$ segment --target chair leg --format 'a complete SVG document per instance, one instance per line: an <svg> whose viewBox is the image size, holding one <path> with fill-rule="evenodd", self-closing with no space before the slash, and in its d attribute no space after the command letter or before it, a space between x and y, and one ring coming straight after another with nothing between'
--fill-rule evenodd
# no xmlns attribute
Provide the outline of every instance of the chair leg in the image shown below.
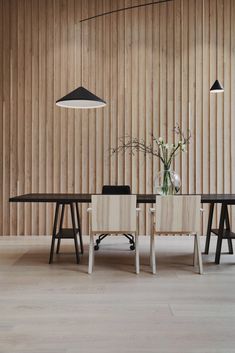
<svg viewBox="0 0 235 353"><path fill-rule="evenodd" d="M200 237L197 233L196 235L197 251L198 257L199 273L199 274L203 274L203 268L202 257L200 243Z"/></svg>
<svg viewBox="0 0 235 353"><path fill-rule="evenodd" d="M193 266L196 267L198 262L197 246L197 243L196 234L194 237L194 247L193 262Z"/></svg>
<svg viewBox="0 0 235 353"><path fill-rule="evenodd" d="M91 274L93 270L94 262L94 238L93 234L90 234L90 238L89 253L89 261L88 270L88 274Z"/></svg>
<svg viewBox="0 0 235 353"><path fill-rule="evenodd" d="M135 262L136 270L136 274L139 274L140 270L139 252L139 238L137 234L135 236Z"/></svg>
<svg viewBox="0 0 235 353"><path fill-rule="evenodd" d="M153 233L151 236L151 256L152 272L154 274L156 274L156 266L155 251L155 236Z"/></svg>

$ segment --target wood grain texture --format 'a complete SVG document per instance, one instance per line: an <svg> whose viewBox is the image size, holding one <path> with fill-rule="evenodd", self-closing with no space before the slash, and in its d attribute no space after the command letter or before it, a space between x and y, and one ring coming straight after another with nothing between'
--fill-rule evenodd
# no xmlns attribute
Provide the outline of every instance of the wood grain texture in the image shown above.
<svg viewBox="0 0 235 353"><path fill-rule="evenodd" d="M108 232L121 233L136 232L137 228L137 222L136 199L136 195L93 195L92 198L91 209L92 207L91 216L91 233L103 233Z"/></svg>
<svg viewBox="0 0 235 353"><path fill-rule="evenodd" d="M188 196L156 196L155 213L155 232L161 234L180 233L184 234L197 233L199 234L201 226L200 213L200 196Z"/></svg>
<svg viewBox="0 0 235 353"><path fill-rule="evenodd" d="M173 167L182 177L182 192L212 193L219 192L235 193L235 123L235 68L235 0L180 0L121 12L80 24L80 19L102 12L123 7L148 2L147 0L12 0L6 1L0 0L0 75L3 79L0 84L0 234L51 234L53 211L53 205L8 205L9 196L31 192L100 192L103 184L130 184L134 192L152 192L154 177L160 168L159 162L143 155L110 155L110 148L117 146L119 138L126 135L143 138L149 141L152 133L174 142L172 128L178 122L184 130L191 127L193 139L186 155L176 157ZM108 102L106 109L92 111L67 110L55 106L55 100L82 84ZM139 222L140 234L150 234L150 221L143 204ZM225 94L218 96L209 94L209 88L217 77L224 84ZM84 234L88 234L87 206L83 205L81 210ZM216 37L216 6L218 6L218 41ZM203 231L207 227L204 220Z"/></svg>
<svg viewBox="0 0 235 353"><path fill-rule="evenodd" d="M235 318L234 295L235 289L234 274L234 256L225 255L218 269L213 264L214 254L203 256L205 276L198 276L193 273L192 259L193 237L158 237L156 246L158 269L158 276L151 276L149 262L149 237L140 237L141 271L138 277L133 272L134 252L127 251L127 243L123 237L109 237L96 253L94 275L87 276L88 250L88 237L84 238L85 252L78 267L74 260L74 247L70 240L64 240L62 247L63 254L55 255L58 261L52 266L48 266L48 254L51 239L47 237L0 237L0 276L1 280L0 301L1 323L1 351L5 353L77 353L79 348L79 353L97 352L108 353L164 353L213 353L228 353L234 353L234 324ZM213 236L212 243L213 249L217 239ZM227 253L227 242L223 246L223 251Z"/></svg>
<svg viewBox="0 0 235 353"><path fill-rule="evenodd" d="M152 231L150 243L150 262L152 269L152 273L156 275L155 239L155 235L174 235L178 234L185 235L194 235L194 258L193 262L194 266L199 265L199 274L203 274L203 268L199 234L201 226L200 213L200 196L192 195L188 195L186 196L156 196L155 209L151 209L153 219L152 226Z"/></svg>

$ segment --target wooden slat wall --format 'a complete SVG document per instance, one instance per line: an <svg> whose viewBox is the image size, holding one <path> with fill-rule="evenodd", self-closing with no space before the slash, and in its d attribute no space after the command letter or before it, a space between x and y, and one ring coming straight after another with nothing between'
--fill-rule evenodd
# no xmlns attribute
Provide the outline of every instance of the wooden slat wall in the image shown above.
<svg viewBox="0 0 235 353"><path fill-rule="evenodd" d="M0 234L51 234L54 205L8 204L9 196L32 192L100 192L103 184L130 184L133 192L152 192L154 177L160 166L159 161L140 155L110 155L110 148L117 146L119 136L130 135L150 140L151 133L168 139L170 143L174 140L172 129L177 122L185 129L191 128L193 137L188 153L178 157L174 163L174 169L181 175L183 193L235 192L235 0L218 0L218 48L216 44L216 0L175 0L171 2L117 13L79 24L80 19L113 9L149 2L141 0L0 0L0 205ZM106 109L92 111L78 111L62 109L55 106L55 100L82 84L108 101ZM217 77L224 83L225 95L210 96L209 88ZM140 234L148 234L150 224L145 205L140 220ZM83 232L87 233L86 205L82 205L82 216Z"/></svg>

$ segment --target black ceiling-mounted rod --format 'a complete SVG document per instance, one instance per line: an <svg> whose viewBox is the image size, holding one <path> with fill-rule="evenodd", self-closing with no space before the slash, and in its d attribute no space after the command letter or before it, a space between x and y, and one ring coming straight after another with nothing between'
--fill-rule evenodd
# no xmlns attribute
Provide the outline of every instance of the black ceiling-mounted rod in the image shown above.
<svg viewBox="0 0 235 353"><path fill-rule="evenodd" d="M122 8L110 11L100 14L87 18L80 20L80 22L83 22L100 17L123 11L125 11L131 9L137 8L144 7L157 4L171 2L175 0L163 0L161 1L155 1L144 4L137 5L131 6L124 8Z"/></svg>

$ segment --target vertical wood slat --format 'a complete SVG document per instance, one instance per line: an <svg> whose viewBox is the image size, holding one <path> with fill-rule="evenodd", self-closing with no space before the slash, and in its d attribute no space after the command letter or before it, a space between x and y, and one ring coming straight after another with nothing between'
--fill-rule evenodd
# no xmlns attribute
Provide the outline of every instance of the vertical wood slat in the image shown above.
<svg viewBox="0 0 235 353"><path fill-rule="evenodd" d="M124 116L124 120L123 124L124 128L124 136L131 136L131 125L132 111L131 92L131 88L132 72L131 68L132 64L132 53L131 49L132 45L132 17L131 10L126 10L124 16L124 46L123 48L125 57L124 64L124 74L125 82L124 80L125 88L125 92L124 109L125 107ZM124 156L124 183L128 185L131 184L131 170L130 166L131 166L132 157L130 153L126 153ZM125 6L128 7L132 5L131 0L125 0ZM119 84L122 83L120 79L118 81L118 90L120 90ZM119 116L121 121L122 118L121 113ZM144 82L143 80L142 85L144 89ZM144 47L143 49L143 56L144 54ZM140 95L141 93L141 87L140 89ZM117 142L118 140L118 134L117 136ZM119 111L119 103L118 106Z"/></svg>
<svg viewBox="0 0 235 353"><path fill-rule="evenodd" d="M83 110L81 118L81 127L82 133L81 148L82 152L81 157L81 169L82 173L81 178L81 192L88 192L89 188L89 131L90 126L89 121L89 111ZM82 36L81 51L82 58L81 65L81 84L88 88L89 86L89 66L90 62L89 57L89 44L90 46L89 37L89 28L90 24L86 22L81 25ZM88 229L87 214L86 209L86 205L82 205L82 220L84 229ZM88 2L82 0L82 18L85 18L89 16L90 10L89 12Z"/></svg>
<svg viewBox="0 0 235 353"><path fill-rule="evenodd" d="M173 99L174 109L173 116L174 114L174 126L181 125L182 111L182 106L181 102L182 96L182 82L181 84L182 76L182 61L181 48L182 44L181 27L182 17L181 4L181 0L176 0L174 3L174 48L173 52L174 56L174 76L173 80L174 88L174 95ZM181 160L180 156L176 156L173 167L176 172L180 174L181 168ZM173 143L177 142L176 141L176 136L174 135Z"/></svg>
<svg viewBox="0 0 235 353"><path fill-rule="evenodd" d="M127 183L131 185L133 192L152 192L154 178L160 166L158 161L141 155L132 156L128 154L110 157L110 148L116 146L120 137L126 134L150 140L151 133L168 139L169 143L173 142L172 128L178 121L184 130L192 128L193 138L188 153L175 159L174 169L182 175L182 192L235 192L234 118L235 62L235 6L233 0L218 0L218 44L216 48L216 0L175 0L174 3L153 5L144 8L129 10L80 24L79 19L115 8L143 3L148 0L123 0L119 2L112 0L78 0L41 1L35 0L1 1L0 42L0 75L5 78L0 85L0 185L0 234L47 234L51 232L53 214L51 205L9 205L7 197L28 192L100 192L104 183ZM107 107L96 111L84 112L63 109L55 106L55 100L81 84L108 101ZM208 89L217 77L225 86L224 96L211 96ZM140 233L149 234L149 218L142 212L140 222ZM82 208L83 232L87 233L87 223L86 204Z"/></svg>
<svg viewBox="0 0 235 353"><path fill-rule="evenodd" d="M24 21L25 17L24 8L24 1L20 0L18 3L18 29L17 33L18 49L18 67L20 68L18 71L18 117L20 117L20 123L18 120L18 150L17 148L18 154L17 158L18 160L18 167L17 190L17 194L21 194L24 193L25 187L24 164L25 164L24 147L24 143L25 115L25 107L24 103L25 97L25 81L24 77L25 65L25 58L24 60L25 52L25 40ZM25 223L24 204L17 204L17 234L23 235L25 231ZM4 202L4 208L8 206ZM5 164L3 168L6 168Z"/></svg>
<svg viewBox="0 0 235 353"><path fill-rule="evenodd" d="M39 190L39 132L38 134L39 128L39 0L33 0L32 5L32 21L33 25L32 30L32 192L37 193ZM32 234L38 234L39 230L39 204L32 204ZM54 179L52 182L54 183Z"/></svg>
<svg viewBox="0 0 235 353"><path fill-rule="evenodd" d="M118 66L117 61L118 56L117 53L117 13L111 14L110 33L110 78L106 78L111 81L110 86L111 84L110 91L110 113L109 122L110 146L116 146L117 144L117 85L117 72L118 74L117 67ZM117 184L117 156L114 154L110 160L110 178L109 182L112 184Z"/></svg>
<svg viewBox="0 0 235 353"><path fill-rule="evenodd" d="M182 88L181 86L182 92L182 99L181 103L182 107L182 113L180 126L185 132L189 127L189 82L189 30L185 30L186 28L189 29L190 24L189 23L189 6L188 2L181 1L181 9L182 13L181 30L182 41L181 50L182 60L181 62L182 66L181 71L182 69L181 76L182 74L181 80ZM188 177L189 170L188 159L188 154L182 154L181 158L182 162L181 167L182 191L184 193L188 193L189 188Z"/></svg>
<svg viewBox="0 0 235 353"><path fill-rule="evenodd" d="M39 192L43 192L43 190L46 190L46 126L46 69L46 44L47 40L46 31L46 0L40 0L39 7L40 8L39 15L39 132L38 130L39 136ZM46 234L46 204L39 204L39 234Z"/></svg>
<svg viewBox="0 0 235 353"><path fill-rule="evenodd" d="M75 192L81 192L82 188L82 183L81 179L82 179L81 173L82 165L82 157L81 159L82 151L82 140L81 117L81 112L77 110L74 113L75 124L74 127L74 158L72 162L74 165L74 188ZM78 1L74 1L75 9L74 8L75 14L75 43L74 66L74 88L80 86L81 86L81 61L82 57L81 53L82 49L81 44L81 39L82 33L81 26L79 22L82 15L82 1L80 0Z"/></svg>
<svg viewBox="0 0 235 353"><path fill-rule="evenodd" d="M234 140L235 132L235 99L231 99L235 96L235 2L231 0L230 19L230 43L231 55L230 59L231 61L230 84L231 84L229 104L230 104L230 111L231 133L231 150L230 173L230 178L231 192L234 192L235 188L235 158L234 154L235 148L235 138ZM232 211L232 224L234 227L234 221L235 211L233 206Z"/></svg>
<svg viewBox="0 0 235 353"><path fill-rule="evenodd" d="M126 111L125 81L126 77L125 72L126 68L125 61L126 60L125 43L126 30L125 23L125 16L120 12L117 19L118 23L118 39L117 37L118 45L117 68L118 72L117 74L118 90L117 95L118 93L117 122L117 137L122 137L126 135L125 128L125 109ZM119 154L117 157L117 183L121 185L125 183L125 175L126 171L125 166L125 162L126 160L124 154ZM125 7L125 1L123 0L118 2L119 8Z"/></svg>
<svg viewBox="0 0 235 353"><path fill-rule="evenodd" d="M155 28L155 31L153 31L153 129L152 133L156 136L160 137L161 134L160 129L160 10L159 6L154 6L153 11L153 28ZM152 172L153 176L153 188L154 186L154 180L156 176L156 172L159 170L160 162L155 158L153 158L153 168Z"/></svg>
<svg viewBox="0 0 235 353"><path fill-rule="evenodd" d="M139 108L136 102L139 98L139 92L138 87L139 85L138 66L139 59L138 54L139 46L138 48L139 42L138 17L138 9L134 9L132 12L132 64L131 71L132 69L131 76L132 81L131 94L131 102L132 106L131 108L132 114L131 129L132 127L131 135L137 137L138 135L138 108ZM136 154L132 156L132 162L131 166L132 170L131 172L132 180L131 179L132 191L133 193L137 193L138 187L138 155ZM136 1L132 1L132 6L138 5L138 0L134 0ZM124 94L125 97L125 91Z"/></svg>
<svg viewBox="0 0 235 353"><path fill-rule="evenodd" d="M46 190L48 193L53 192L53 133L54 124L53 126L54 100L55 100L54 93L54 52L53 48L54 38L54 3L46 2L46 33L47 37L46 48L46 52L48 53L46 57L46 90L47 94L46 101L46 142L47 140L46 149ZM46 233L50 235L53 216L53 205L47 203L46 208Z"/></svg>
<svg viewBox="0 0 235 353"><path fill-rule="evenodd" d="M138 55L139 57L138 66L139 86L138 84L139 92L139 98L136 104L138 104L139 117L138 122L138 137L145 140L146 134L146 124L145 126L146 117L145 113L146 109L146 89L145 85L146 77L146 20L145 16L146 12L146 8L141 6L138 10L138 19L139 25L138 29L139 33L139 48ZM138 157L138 193L145 193L146 187L146 176L145 172L146 164L146 158L141 152ZM142 217L139 217L139 229L140 235L144 233L146 221L145 216L145 205L140 205Z"/></svg>
<svg viewBox="0 0 235 353"><path fill-rule="evenodd" d="M195 192L198 193L203 187L203 170L201 166L203 165L203 92L204 94L202 77L203 73L203 45L199 45L203 42L203 0L200 0L196 8L195 34L195 84L195 106L194 127L195 131L194 136L194 141L195 171L194 175L195 183ZM204 226L202 221L202 231ZM203 220L204 221L206 217L204 217ZM206 227L206 221L205 224Z"/></svg>
<svg viewBox="0 0 235 353"><path fill-rule="evenodd" d="M96 168L94 176L94 185L96 192L101 192L102 188L103 178L103 143L104 145L103 136L103 114L102 109L98 109L95 115L96 129L94 132L96 136L95 153L94 152L95 157L96 165L95 163ZM94 59L98 64L99 70L96 70L96 85L94 89L98 96L103 96L103 70L104 72L103 63L103 57L102 59L103 51L103 44L104 46L103 37L103 20L101 17L97 23L96 48L95 55L93 52ZM96 13L102 13L103 9L103 1L96 1Z"/></svg>
<svg viewBox="0 0 235 353"><path fill-rule="evenodd" d="M61 25L60 10L60 2L54 0L54 54L54 73L53 71L54 79L54 95L55 101L61 97L61 61L60 50L61 46L60 29ZM62 111L59 107L55 106L54 108L53 125L53 192L60 192L60 167L61 161L60 154L61 136L60 132L61 128L61 121L60 116Z"/></svg>
<svg viewBox="0 0 235 353"><path fill-rule="evenodd" d="M74 190L74 180L75 170L74 161L75 157L74 152L74 147L75 141L74 143L75 134L74 136L75 126L75 111L72 109L68 109L68 124L67 135L68 133L67 139L68 143L67 160L68 165L67 169L68 187L67 189L71 194ZM76 30L75 23L75 0L68 0L67 6L68 26L68 37L67 39L68 43L67 58L67 62L70 62L71 67L75 68L75 28ZM75 71L68 69L68 85L67 90L72 91L75 87L76 83L75 78ZM72 25L69 24L72 23Z"/></svg>
<svg viewBox="0 0 235 353"><path fill-rule="evenodd" d="M3 200L4 204L3 211L3 233L9 234L10 230L9 218L10 216L10 208L7 202L8 195L10 191L10 152L9 148L10 142L10 64L10 36L11 32L10 27L11 22L10 15L10 3L3 1L3 14L4 12L3 21L3 73L4 77L3 84L3 130L3 152L1 158L3 158L4 167L3 168L3 179L2 183L3 189Z"/></svg>
<svg viewBox="0 0 235 353"><path fill-rule="evenodd" d="M61 96L64 96L68 91L68 5L68 0L60 0L60 15L61 21L60 34L61 46L60 50L61 62L60 72L61 80ZM60 150L61 161L60 168L60 192L65 193L68 189L68 115L69 109L61 109L60 120L61 127L60 134L61 141ZM67 227L68 211L66 206L64 221Z"/></svg>
<svg viewBox="0 0 235 353"><path fill-rule="evenodd" d="M224 161L223 166L223 190L227 193L231 192L230 175L231 174L227 172L230 170L230 166L232 155L231 137L233 136L231 133L231 108L230 101L232 97L230 93L231 92L231 81L230 83L231 73L230 75L231 69L231 22L230 14L231 10L231 0L224 2L222 28L221 27L222 33L223 42L224 50L224 54L221 61L221 68L223 71L223 78L224 86L228 87L229 93L224 95L222 111L224 118L224 128L223 125L223 121L220 117L221 125L221 129L223 132L224 151L223 158ZM228 70L224 69L224 64L227 69L228 66ZM226 25L224 22L226 18Z"/></svg>
<svg viewBox="0 0 235 353"><path fill-rule="evenodd" d="M10 153L10 194L17 194L17 174L18 170L17 159L17 147L18 143L17 134L18 129L17 110L17 96L18 74L18 69L17 71L18 63L17 56L18 52L17 47L17 28L18 22L17 11L14 9L17 9L17 1L15 0L10 3L12 15L11 18L11 36L10 40L11 44L10 63L10 75L11 79L10 100L11 101L10 108L10 117L11 115L10 124L10 146L11 144ZM17 234L17 205L10 204L10 234ZM2 78L1 64L0 60L0 75ZM0 170L2 170L2 166L0 166ZM0 191L0 198L2 199L1 195ZM2 14L4 12L0 10ZM0 186L2 183L0 180ZM0 152L1 156L3 154ZM0 126L1 132L2 130ZM0 46L1 49L1 43ZM1 92L0 95L1 98Z"/></svg>
<svg viewBox="0 0 235 353"><path fill-rule="evenodd" d="M32 95L31 97L32 91L32 3L27 1L26 0L24 9L25 13L25 22L24 26L25 36L25 92L25 125L24 138L25 160L25 169L24 173L25 185L25 193L30 193L32 189ZM28 215L25 219L25 233L28 235L32 234L32 204L25 204L25 215ZM42 221L45 222L45 219Z"/></svg>
<svg viewBox="0 0 235 353"><path fill-rule="evenodd" d="M99 44L97 43L98 37L98 30L100 19L97 19L97 21L90 21L88 24L89 41L88 50L89 56L88 58L89 68L88 78L87 76L89 90L96 93L96 87L98 84L98 80L97 75L101 68L98 70L96 70L96 66L98 63L98 52ZM96 110L93 109L89 111L88 116L89 132L90 130L88 141L89 146L88 147L89 151L88 160L88 187L92 194L96 192L96 141L97 133L96 128L98 116L96 114ZM91 0L89 4L89 16L93 16L97 11L96 6L96 0Z"/></svg>
<svg viewBox="0 0 235 353"><path fill-rule="evenodd" d="M210 155L210 173L209 171L210 179L210 192L213 193L216 191L216 182L217 176L216 171L216 158L217 138L217 113L216 104L218 96L211 94L209 98L211 103L210 105L209 126ZM209 50L210 60L210 86L214 82L214 78L216 75L217 70L216 65L216 52L217 48L216 43L216 5L217 1L211 0L209 2L209 6L210 36Z"/></svg>
<svg viewBox="0 0 235 353"><path fill-rule="evenodd" d="M110 178L111 170L110 165L112 157L110 151L110 127L109 120L110 122L111 103L110 97L111 99L111 44L110 46L111 38L110 28L111 24L112 16L105 16L103 19L104 26L103 28L104 32L103 35L104 41L104 45L103 49L106 54L103 59L105 70L103 71L104 91L104 98L107 102L107 106L103 113L104 118L103 135L104 142L103 147L103 184L110 184ZM104 11L106 12L110 10L110 0L104 0Z"/></svg>
<svg viewBox="0 0 235 353"><path fill-rule="evenodd" d="M220 64L221 68L219 78L222 74L224 84L231 92L231 88L230 77L229 72L231 72L231 44L230 31L231 25L230 20L231 2L230 1L220 2L220 6L221 12L223 16L222 21L222 25L220 26L221 34L220 43L223 44L223 56L220 55ZM223 153L222 157L223 161L223 168L222 172L223 180L223 188L224 192L229 193L231 192L231 188L230 179L231 174L226 172L230 169L230 162L232 157L231 150L231 119L230 121L231 111L230 101L231 97L229 93L228 95L224 95L221 105L222 114L224 117L224 122L221 118L221 124L220 126L223 131ZM230 69L228 70L224 70L224 65ZM231 210L234 207L230 207L230 215L232 215ZM225 18L227 22L225 26Z"/></svg>
<svg viewBox="0 0 235 353"><path fill-rule="evenodd" d="M4 165L3 158L1 157L0 160L0 231L2 235L3 233L3 212L4 202L2 201L1 200L3 200L3 186L2 188L3 182L3 171ZM3 80L1 80L0 83L0 156L1 156L3 156L3 95L4 89L3 84ZM3 53L3 17L4 13L3 8L3 0L1 0L0 3L0 52ZM3 55L0 55L0 76L3 77Z"/></svg>
<svg viewBox="0 0 235 353"><path fill-rule="evenodd" d="M199 190L202 190L202 178L203 172L202 167L203 153L202 145L203 141L203 82L202 78L203 72L203 45L200 44L203 43L203 0L199 0L198 4L196 7L195 38L195 101L195 115L194 119L195 123L194 128L195 132L194 134L194 138L195 170L195 175L194 173L195 181L195 190L196 194Z"/></svg>
<svg viewBox="0 0 235 353"><path fill-rule="evenodd" d="M188 83L187 87L188 91L188 113L187 120L188 118L187 126L192 132L192 143L189 149L187 154L188 160L188 193L195 193L195 174L196 170L194 168L196 162L195 159L195 155L194 151L196 147L196 133L195 126L196 128L195 119L195 100L196 92L195 88L196 84L196 77L195 73L196 69L196 42L195 44L196 28L195 24L196 18L195 14L197 9L195 8L196 2L193 0L189 0L188 9L188 21L189 25L188 28Z"/></svg>
<svg viewBox="0 0 235 353"><path fill-rule="evenodd" d="M153 104L152 103L153 99L152 94L152 86L153 66L152 68L153 63L152 59L153 59L153 25L152 27L153 19L152 15L153 11L153 7L149 5L146 9L145 16L146 25L145 26L146 30L145 51L146 72L145 83L146 96L145 113L146 120L145 125L145 137L147 144L151 143L151 132L153 128L153 112L152 108ZM152 177L153 173L152 172L152 157L148 156L146 159L145 172L145 190L148 194L152 192L152 183L153 185ZM145 211L145 215L146 229L150 229L151 225L151 217L148 211L149 205L145 205L144 209Z"/></svg>
<svg viewBox="0 0 235 353"><path fill-rule="evenodd" d="M210 153L210 141L208 133L210 128L209 122L210 106L208 103L210 96L209 89L210 91L210 58L209 53L210 33L209 10L209 2L206 3L207 0L203 0L203 13L202 17L203 23L203 45L202 47L203 51L202 74L202 102L203 108L202 117L203 121L202 128L202 145L203 157L201 166L202 170L202 193L210 193L210 167L209 163ZM205 216L203 220L203 226L205 230L206 224L205 219L208 219L208 207L206 207Z"/></svg>

